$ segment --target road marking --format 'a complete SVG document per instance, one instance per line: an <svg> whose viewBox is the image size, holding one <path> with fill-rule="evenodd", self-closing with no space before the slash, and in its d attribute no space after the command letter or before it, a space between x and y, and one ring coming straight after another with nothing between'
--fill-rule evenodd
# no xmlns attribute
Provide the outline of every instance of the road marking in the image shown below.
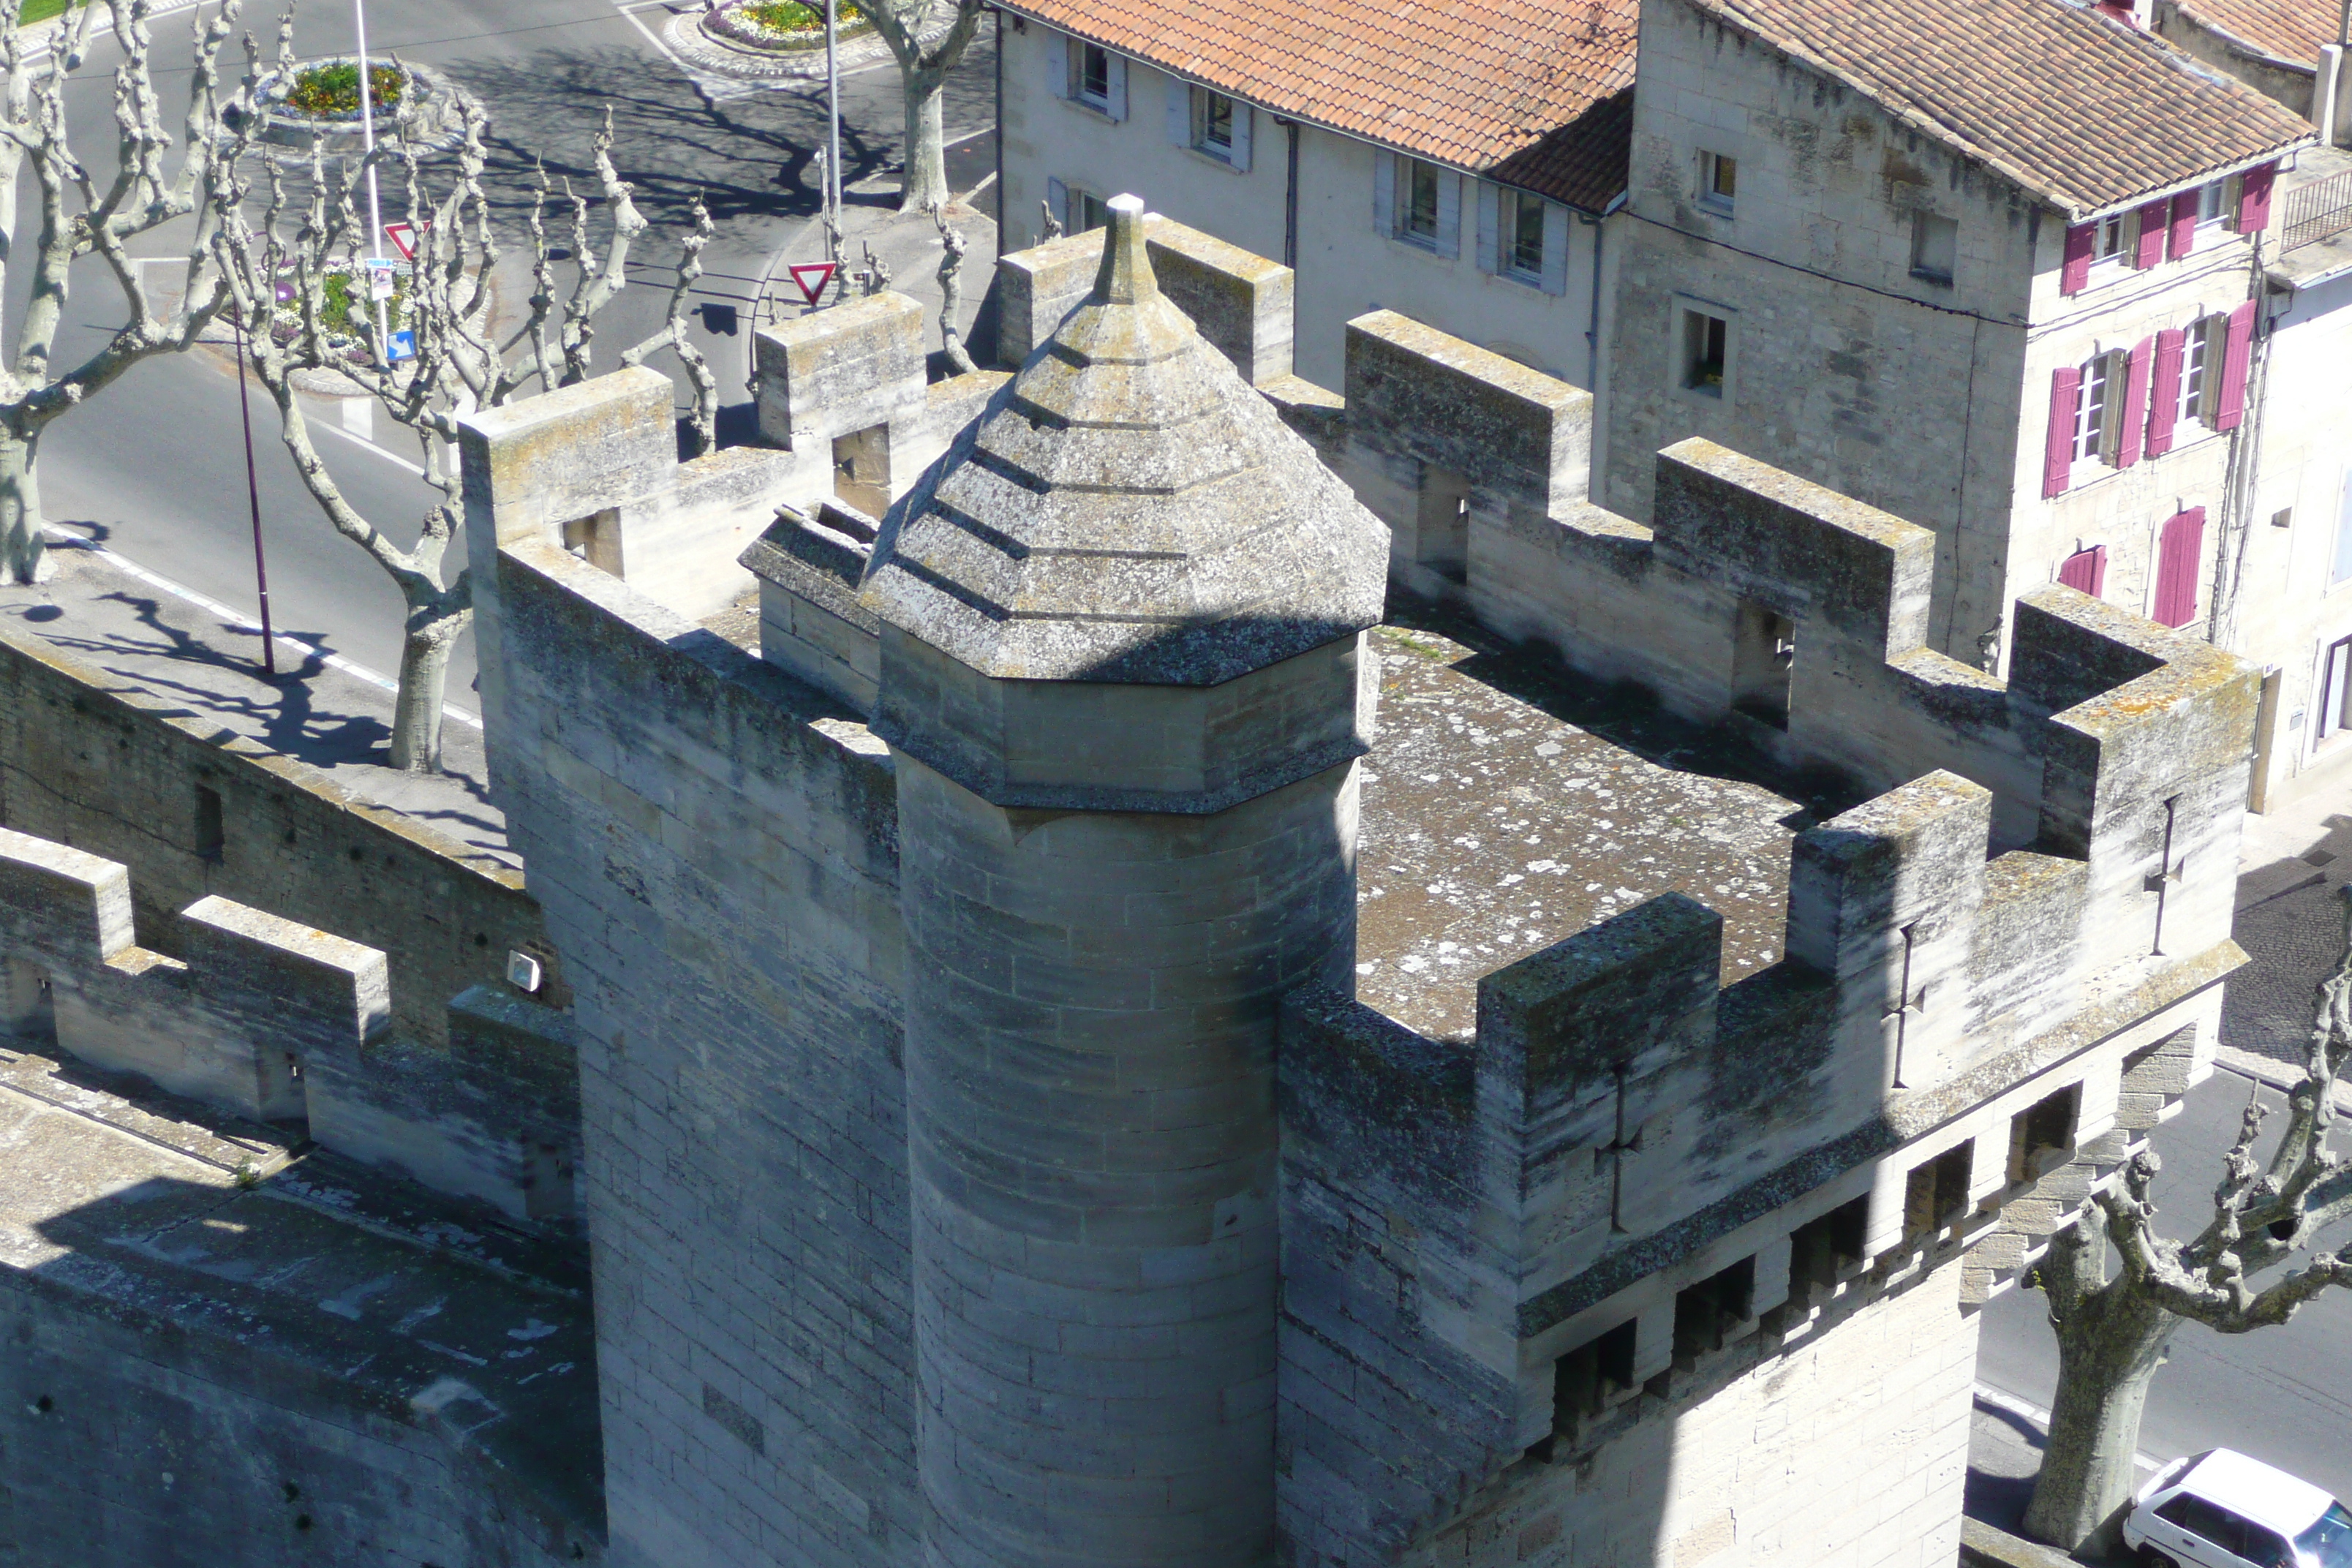
<svg viewBox="0 0 2352 1568"><path fill-rule="evenodd" d="M150 570L102 544L53 527L45 530L48 542L95 553L138 580L219 617L238 629L260 635L259 624L241 612ZM318 645L291 634L272 631L273 639L343 673L389 692L397 693L397 682L379 673L340 656L327 653ZM452 704L444 703L444 714L479 731L483 726L480 718Z"/></svg>
<svg viewBox="0 0 2352 1568"><path fill-rule="evenodd" d="M1973 1384L1974 1397L1978 1402L2025 1420L2047 1433L2052 1413L2048 1410L1981 1382ZM2152 1472L2161 1468L2164 1462L2138 1450L2134 1456L2136 1463L2141 1469Z"/></svg>
<svg viewBox="0 0 2352 1568"><path fill-rule="evenodd" d="M955 146L995 130L993 125L984 124L943 136L941 148Z"/></svg>
<svg viewBox="0 0 2352 1568"><path fill-rule="evenodd" d="M340 424L319 421L308 422L310 428L322 430L363 447L383 459L400 467L420 479L430 482L430 475L423 466L379 445L372 439ZM365 400L373 409L373 399ZM362 401L353 399L347 402Z"/></svg>
<svg viewBox="0 0 2352 1568"><path fill-rule="evenodd" d="M619 0L614 0L614 8L684 74L700 85L698 78L683 58L679 56L652 29L647 26L635 13L644 5L661 5L663 0L635 0L635 4L624 4Z"/></svg>
<svg viewBox="0 0 2352 1568"><path fill-rule="evenodd" d="M996 176L996 171L991 171L982 181L958 199L967 204L994 183Z"/></svg>

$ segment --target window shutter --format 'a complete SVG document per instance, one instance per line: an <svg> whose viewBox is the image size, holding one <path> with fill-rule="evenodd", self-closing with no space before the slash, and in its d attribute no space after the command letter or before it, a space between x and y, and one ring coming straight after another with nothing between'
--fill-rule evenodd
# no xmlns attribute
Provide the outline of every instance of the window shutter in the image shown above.
<svg viewBox="0 0 2352 1568"><path fill-rule="evenodd" d="M1128 63L1125 57L1115 51L1106 50L1108 87L1106 97L1106 113L1115 122L1123 122L1128 117Z"/></svg>
<svg viewBox="0 0 2352 1568"><path fill-rule="evenodd" d="M2061 284L2062 294L2072 295L2079 292L2086 283L2092 264L2095 237L2095 224L2069 226L2064 237Z"/></svg>
<svg viewBox="0 0 2352 1568"><path fill-rule="evenodd" d="M2142 205L2137 212L2137 229L2133 259L2134 267L2140 269L2152 268L2163 260L2170 208L2168 201L2158 201Z"/></svg>
<svg viewBox="0 0 2352 1568"><path fill-rule="evenodd" d="M2180 329L2166 329L2156 334L2154 362L2145 449L2147 457L2161 456L2170 449L2179 406L2185 334Z"/></svg>
<svg viewBox="0 0 2352 1568"><path fill-rule="evenodd" d="M2268 226L2276 167L2276 163L2267 163L2243 172L2235 229L2242 234L2258 233Z"/></svg>
<svg viewBox="0 0 2352 1568"><path fill-rule="evenodd" d="M1044 61L1051 94L1057 99L1067 99L1070 95L1069 40L1066 35L1047 28L1044 45Z"/></svg>
<svg viewBox="0 0 2352 1568"><path fill-rule="evenodd" d="M2165 523L2161 537L2153 618L2166 626L2178 627L2194 620L2197 609L2197 580L2206 510L2199 506L2175 515Z"/></svg>
<svg viewBox="0 0 2352 1568"><path fill-rule="evenodd" d="M1192 85L1171 75L1164 78L1166 89L1165 107L1167 138L1173 144L1189 147L1192 144Z"/></svg>
<svg viewBox="0 0 2352 1568"><path fill-rule="evenodd" d="M2144 431L2147 420L2147 400L2155 351L2155 338L2145 339L2130 352L2116 458L2118 468L2129 468L2137 462L2142 455Z"/></svg>
<svg viewBox="0 0 2352 1568"><path fill-rule="evenodd" d="M2102 545L2075 552L2063 563L2058 574L2058 582L2094 597L2102 596L2107 549Z"/></svg>
<svg viewBox="0 0 2352 1568"><path fill-rule="evenodd" d="M1373 214L1376 232L1382 237L1394 238L1397 234L1395 202L1397 174L1394 155L1385 149L1375 149L1373 153Z"/></svg>
<svg viewBox="0 0 2352 1568"><path fill-rule="evenodd" d="M1250 169L1252 161L1253 125L1254 109L1249 105L1237 100L1233 104L1231 166L1238 173L1246 173Z"/></svg>
<svg viewBox="0 0 2352 1568"><path fill-rule="evenodd" d="M1069 194L1066 184L1059 179L1049 177L1046 183L1047 203L1054 216L1064 226L1066 233L1075 227L1074 216L1070 210Z"/></svg>
<svg viewBox="0 0 2352 1568"><path fill-rule="evenodd" d="M1438 173L1438 208L1435 249L1442 257L1454 258L1459 256L1461 216L1460 210L1461 177L1451 171L1440 169Z"/></svg>
<svg viewBox="0 0 2352 1568"><path fill-rule="evenodd" d="M1549 202L1545 203L1543 289L1552 295L1564 295L1567 286L1570 228L1568 208L1559 204Z"/></svg>
<svg viewBox="0 0 2352 1568"><path fill-rule="evenodd" d="M2352 679L2352 642L2339 642L2327 649L2325 655L2324 691L2319 708L2317 736L2323 740L2343 727L2343 715L2347 705L2346 700L2347 679Z"/></svg>
<svg viewBox="0 0 2352 1568"><path fill-rule="evenodd" d="M2193 247L2199 202L2199 192L2192 190L2180 193L2172 198L2167 250L2168 258L2178 260L2189 255Z"/></svg>
<svg viewBox="0 0 2352 1568"><path fill-rule="evenodd" d="M2066 366L2054 370L2045 451L2044 498L2052 498L2066 492L2070 482L2074 433L2079 401L2081 372L2078 366Z"/></svg>
<svg viewBox="0 0 2352 1568"><path fill-rule="evenodd" d="M1482 272L1494 274L1501 272L1497 231L1501 193L1497 187L1485 181L1477 181L1474 186L1476 207L1476 263Z"/></svg>
<svg viewBox="0 0 2352 1568"><path fill-rule="evenodd" d="M2228 317L2218 409L2212 426L2219 432L2235 428L2242 420L2251 356L2251 345L2255 303L2249 300L2231 311Z"/></svg>

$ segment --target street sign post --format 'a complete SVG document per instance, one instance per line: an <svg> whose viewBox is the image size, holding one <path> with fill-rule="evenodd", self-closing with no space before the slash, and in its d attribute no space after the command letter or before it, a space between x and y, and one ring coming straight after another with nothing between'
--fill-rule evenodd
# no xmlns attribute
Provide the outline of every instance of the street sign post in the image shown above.
<svg viewBox="0 0 2352 1568"><path fill-rule="evenodd" d="M835 275L835 266L831 262L793 264L788 268L791 277L803 294L805 301L812 305L816 304Z"/></svg>

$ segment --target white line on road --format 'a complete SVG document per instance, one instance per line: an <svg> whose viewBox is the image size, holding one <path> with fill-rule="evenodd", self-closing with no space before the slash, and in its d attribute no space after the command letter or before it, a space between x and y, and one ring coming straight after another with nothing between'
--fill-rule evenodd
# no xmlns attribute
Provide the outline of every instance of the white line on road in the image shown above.
<svg viewBox="0 0 2352 1568"><path fill-rule="evenodd" d="M239 629L260 635L259 624L239 611L142 566L98 542L52 528L46 531L49 543L88 551L107 560L110 564L146 584L217 616ZM287 633L272 631L272 637L278 643L385 691L397 693L397 683L380 673L339 656L327 653L316 644ZM445 704L444 714L478 730L483 726L478 717L452 704Z"/></svg>
<svg viewBox="0 0 2352 1568"><path fill-rule="evenodd" d="M683 73L693 79L696 74L682 58L677 55L656 32L650 28L635 14L638 5L622 4L615 0L614 8ZM639 4L658 4L660 0L639 0Z"/></svg>
<svg viewBox="0 0 2352 1568"><path fill-rule="evenodd" d="M1977 1401L2039 1426L2047 1434L2051 1418L2050 1411L1981 1382L1976 1382L1973 1392ZM2150 1471L2161 1468L2164 1462L2143 1452L2135 1452L2135 1461L2141 1469Z"/></svg>
<svg viewBox="0 0 2352 1568"><path fill-rule="evenodd" d="M429 480L430 476L425 468L378 444L370 438L338 424L312 420L310 427L322 430L365 448L384 460L398 466L419 478Z"/></svg>

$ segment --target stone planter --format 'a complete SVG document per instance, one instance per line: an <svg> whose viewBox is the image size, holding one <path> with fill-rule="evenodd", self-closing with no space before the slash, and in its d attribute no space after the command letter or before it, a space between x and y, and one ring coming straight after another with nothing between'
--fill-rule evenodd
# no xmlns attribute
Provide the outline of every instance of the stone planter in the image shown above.
<svg viewBox="0 0 2352 1568"><path fill-rule="evenodd" d="M261 118L260 140L273 146L307 151L320 141L331 156L357 156L364 145L364 125L356 109L347 116L314 120L287 107L284 100L300 73L321 67L357 63L354 56L337 56L302 62L292 70L268 72L256 82L248 105L235 106L227 112L233 127L248 112ZM455 139L462 128L462 90L431 68L376 56L371 63L377 67L390 66L403 75L400 102L375 114L375 133L380 142L402 139L417 145L438 146Z"/></svg>
<svg viewBox="0 0 2352 1568"><path fill-rule="evenodd" d="M809 5L818 17L815 26L786 35L765 29L744 15L746 0L733 0L704 13L699 19L700 28L714 40L729 47L786 55L823 49L825 42L822 18L822 0ZM861 16L854 20L844 18L835 26L838 44L866 37L873 33L873 26Z"/></svg>

